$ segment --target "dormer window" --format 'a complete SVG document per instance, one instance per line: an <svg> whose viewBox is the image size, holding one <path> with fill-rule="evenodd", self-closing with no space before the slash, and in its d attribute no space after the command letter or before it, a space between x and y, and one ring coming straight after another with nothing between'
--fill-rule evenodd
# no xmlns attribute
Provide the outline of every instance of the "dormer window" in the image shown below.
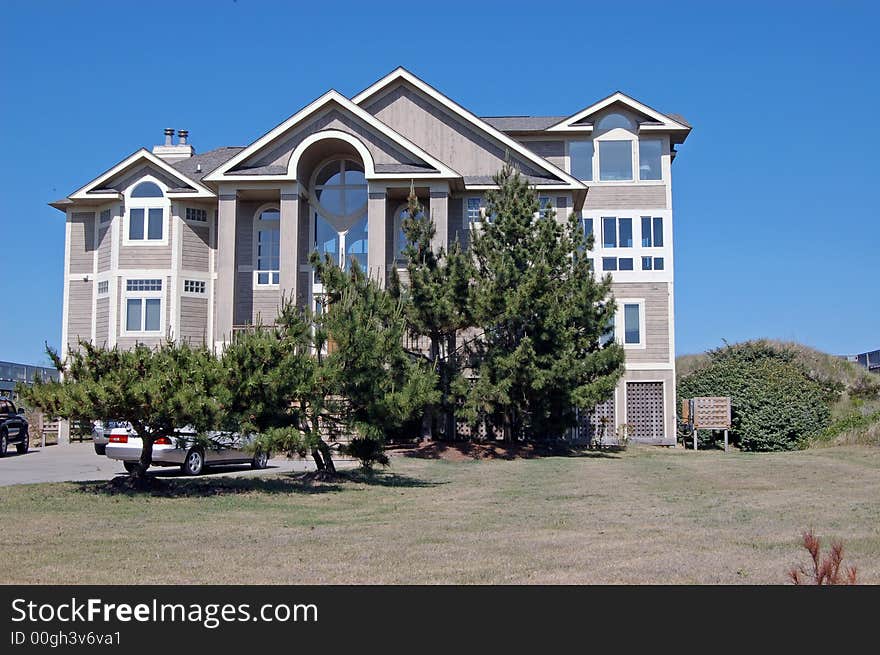
<svg viewBox="0 0 880 655"><path fill-rule="evenodd" d="M644 181L647 180L662 180L661 162L662 158L662 141L659 139L639 139L639 179Z"/></svg>
<svg viewBox="0 0 880 655"><path fill-rule="evenodd" d="M632 140L599 140L599 163L600 181L633 181L633 163Z"/></svg>
<svg viewBox="0 0 880 655"><path fill-rule="evenodd" d="M599 120L595 128L599 132L605 132L614 129L621 128L632 132L636 132L636 127L633 122L624 114L617 112L613 112L606 115Z"/></svg>
<svg viewBox="0 0 880 655"><path fill-rule="evenodd" d="M169 203L159 185L152 181L147 180L136 184L128 195L126 219L125 240L126 245L162 245L167 243L167 239L165 223Z"/></svg>

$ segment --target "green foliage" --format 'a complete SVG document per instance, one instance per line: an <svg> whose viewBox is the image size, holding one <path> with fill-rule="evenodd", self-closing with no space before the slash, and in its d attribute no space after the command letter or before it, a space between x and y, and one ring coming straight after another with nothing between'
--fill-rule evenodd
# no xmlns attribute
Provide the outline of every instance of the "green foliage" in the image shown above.
<svg viewBox="0 0 880 655"><path fill-rule="evenodd" d="M428 353L415 352L411 354L426 358L437 374L439 401L435 407L429 406L426 426L436 438L442 431L448 438L455 436L455 410L463 399L457 391L462 388L461 379L462 374L457 337L461 331L473 325L471 282L474 276L472 260L462 250L456 239L447 252L443 247L435 250L432 245L436 230L433 219L425 214L413 188L411 190L402 227L407 242L403 252L406 259L407 273L406 281L402 283L393 267L390 288L392 295L401 299L408 332L414 337L427 337L429 345Z"/></svg>
<svg viewBox="0 0 880 655"><path fill-rule="evenodd" d="M374 439L354 437L344 449L345 453L359 460L363 469L370 472L376 464L388 467L389 459L385 453L381 443Z"/></svg>
<svg viewBox="0 0 880 655"><path fill-rule="evenodd" d="M808 440L826 427L830 418L829 402L833 396L832 391L812 378L796 360L794 353L763 341L757 341L725 346L709 352L709 364L682 378L678 386L678 398L685 399L701 396L730 396L732 400L732 437L745 451L776 451L797 449L807 445Z"/></svg>
<svg viewBox="0 0 880 655"><path fill-rule="evenodd" d="M474 341L469 365L476 375L464 405L465 415L473 422L483 415L503 427L505 438L547 439L557 437L576 422L575 408L590 409L609 396L623 373L623 348L613 340L603 344L603 336L610 328L615 309L609 276L597 281L590 268L586 251L591 247L575 214L560 224L552 211L537 221L538 202L535 190L510 164L494 177L499 189L486 193L487 214L495 218L474 235L471 251L476 265L474 316L482 335Z"/></svg>
<svg viewBox="0 0 880 655"><path fill-rule="evenodd" d="M168 341L154 348L139 343L133 349L99 348L81 340L76 350L71 350L65 360L47 346L47 352L59 371L63 372L63 382L36 382L32 387L21 389L28 403L43 410L47 415L82 421L95 419L122 418L129 421L144 441L141 463L143 471L150 466L153 440L160 436L170 436L183 426L191 426L198 432L203 432L215 426L223 413L224 392L220 367L212 352L204 348Z"/></svg>

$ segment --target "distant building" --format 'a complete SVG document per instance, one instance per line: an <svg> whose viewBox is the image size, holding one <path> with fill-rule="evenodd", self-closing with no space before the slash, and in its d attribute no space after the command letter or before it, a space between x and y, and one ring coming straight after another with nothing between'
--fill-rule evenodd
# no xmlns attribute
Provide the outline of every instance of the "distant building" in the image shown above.
<svg viewBox="0 0 880 655"><path fill-rule="evenodd" d="M0 396L10 397L14 398L14 391L17 384L22 383L32 384L37 375L41 381L55 380L59 380L59 374L57 370L53 368L43 367L0 361Z"/></svg>
<svg viewBox="0 0 880 655"><path fill-rule="evenodd" d="M871 372L878 374L880 374L880 349L868 352L859 354L858 355L846 356L846 359L866 368Z"/></svg>

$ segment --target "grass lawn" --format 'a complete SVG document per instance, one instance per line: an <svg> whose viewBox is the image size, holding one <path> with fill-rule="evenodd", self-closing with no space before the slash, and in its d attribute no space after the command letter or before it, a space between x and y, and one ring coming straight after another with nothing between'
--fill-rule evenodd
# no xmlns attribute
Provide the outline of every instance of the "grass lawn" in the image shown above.
<svg viewBox="0 0 880 655"><path fill-rule="evenodd" d="M105 483L62 483L0 487L0 501L5 517L0 546L6 557L0 573L1 583L764 583L786 583L786 571L806 556L799 546L799 533L810 526L826 545L835 537L845 542L845 562L858 566L860 582L880 584L880 448L839 447L780 454L730 454L638 447L623 453L533 459L449 461L393 457L391 468L371 482L353 481L304 483L301 478L280 476L255 479L171 480L164 496L102 492Z"/></svg>

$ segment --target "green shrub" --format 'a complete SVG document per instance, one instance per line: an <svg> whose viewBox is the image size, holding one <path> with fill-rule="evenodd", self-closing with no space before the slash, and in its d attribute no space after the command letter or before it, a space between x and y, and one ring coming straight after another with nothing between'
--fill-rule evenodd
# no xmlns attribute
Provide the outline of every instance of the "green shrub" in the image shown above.
<svg viewBox="0 0 880 655"><path fill-rule="evenodd" d="M389 459L384 450L382 443L375 439L370 438L354 437L344 449L346 454L359 460L363 469L368 471L372 470L375 464L379 464L386 467L389 463Z"/></svg>
<svg viewBox="0 0 880 655"><path fill-rule="evenodd" d="M732 400L732 438L745 451L773 451L792 450L806 446L809 439L820 432L828 425L830 418L829 404L839 392L811 378L789 349L780 349L765 341L756 341L726 346L710 352L708 365L682 378L678 386L678 396L683 399L705 396L730 396Z"/></svg>

